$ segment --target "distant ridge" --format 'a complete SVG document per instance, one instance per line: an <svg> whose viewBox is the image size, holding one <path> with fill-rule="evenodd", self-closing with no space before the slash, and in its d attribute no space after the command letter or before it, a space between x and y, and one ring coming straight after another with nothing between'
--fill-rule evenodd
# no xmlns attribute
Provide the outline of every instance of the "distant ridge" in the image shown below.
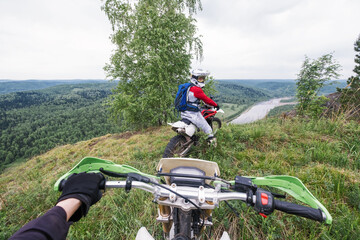
<svg viewBox="0 0 360 240"><path fill-rule="evenodd" d="M107 80L103 80L89 79L90 80L83 79L61 80L38 80L34 79L24 80L11 80L1 79L0 82L0 94L5 94L15 92L44 89L45 88L63 84L71 84L92 83L108 83L108 81Z"/></svg>

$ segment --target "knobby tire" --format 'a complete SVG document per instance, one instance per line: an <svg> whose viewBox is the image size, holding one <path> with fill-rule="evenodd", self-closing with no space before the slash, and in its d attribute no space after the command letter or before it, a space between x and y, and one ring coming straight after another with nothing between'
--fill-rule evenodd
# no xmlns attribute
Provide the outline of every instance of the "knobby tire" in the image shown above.
<svg viewBox="0 0 360 240"><path fill-rule="evenodd" d="M186 139L184 136L180 135L176 135L171 139L170 140L165 149L163 156L163 158L168 158L173 157L176 155L180 156L178 157L182 157L186 156L190 149L183 154L181 156L180 153L182 153L185 149L186 147L183 145L186 143Z"/></svg>

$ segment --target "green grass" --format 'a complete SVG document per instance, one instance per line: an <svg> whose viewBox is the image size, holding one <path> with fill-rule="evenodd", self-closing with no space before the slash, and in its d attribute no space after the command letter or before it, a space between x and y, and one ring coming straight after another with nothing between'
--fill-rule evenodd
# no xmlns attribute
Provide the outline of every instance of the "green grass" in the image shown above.
<svg viewBox="0 0 360 240"><path fill-rule="evenodd" d="M298 177L321 203L328 209L334 219L331 226L279 212L275 212L265 220L243 203L230 201L240 214L241 218L237 218L223 203L213 212L214 225L212 239L218 239L225 229L233 239L356 239L360 234L360 128L358 122L347 122L339 120L310 120L290 119L282 120L271 118L251 124L225 126L217 133L218 147L208 148L205 140L192 150L190 157L216 161L219 165L222 178L233 179L236 175L251 176L261 176L277 174L284 174ZM39 216L54 205L60 193L52 191L52 187L57 178L67 171L85 156L99 157L135 167L144 172L154 174L156 166L168 141L174 134L169 127L160 127L141 132L110 135L56 148L27 162L8 169L0 175L0 239L6 239L28 221ZM101 201L91 208L88 216L72 226L67 239L134 239L137 231L142 226L146 226L157 239L161 239L161 225L156 223L157 206L153 204L151 195L135 189L128 194L119 189L109 189L104 195Z"/></svg>
<svg viewBox="0 0 360 240"><path fill-rule="evenodd" d="M288 112L294 109L295 109L295 105L284 105L282 106L276 107L273 109L271 109L267 116L268 117L280 116L283 113Z"/></svg>
<svg viewBox="0 0 360 240"><path fill-rule="evenodd" d="M247 104L236 104L228 103L225 103L221 104L221 109L223 109L225 114L219 113L215 116L218 117L222 120L227 120L225 121L231 120L236 117L237 117L243 112L251 105Z"/></svg>
<svg viewBox="0 0 360 240"><path fill-rule="evenodd" d="M284 103L290 103L295 102L298 100L294 97L291 97L287 99L283 99L279 102Z"/></svg>

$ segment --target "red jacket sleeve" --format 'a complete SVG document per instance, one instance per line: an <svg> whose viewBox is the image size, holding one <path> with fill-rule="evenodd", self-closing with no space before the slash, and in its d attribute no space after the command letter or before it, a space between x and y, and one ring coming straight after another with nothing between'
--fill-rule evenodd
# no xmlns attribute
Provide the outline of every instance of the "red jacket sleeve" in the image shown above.
<svg viewBox="0 0 360 240"><path fill-rule="evenodd" d="M194 86L190 88L190 91L193 92L195 97L201 100L207 104L213 106L217 106L217 105L213 100L206 96L206 95L200 87Z"/></svg>

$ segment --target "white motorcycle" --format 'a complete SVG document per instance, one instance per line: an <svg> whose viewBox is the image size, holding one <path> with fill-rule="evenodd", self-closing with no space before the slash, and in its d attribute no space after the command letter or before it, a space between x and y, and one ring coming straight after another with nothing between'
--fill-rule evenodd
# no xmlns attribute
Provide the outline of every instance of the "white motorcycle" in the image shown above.
<svg viewBox="0 0 360 240"><path fill-rule="evenodd" d="M198 130L196 126L186 119L181 120L174 123L168 123L172 128L179 135L174 136L169 142L166 147L163 156L164 158L175 157L173 156L181 157L185 157L188 153L193 145L197 145L199 138L196 134L197 130ZM205 108L201 109L201 113L211 127L214 133L215 134L218 129L221 128L222 123L220 119L214 116L218 113L224 113L223 109L216 110L211 106L205 104Z"/></svg>

